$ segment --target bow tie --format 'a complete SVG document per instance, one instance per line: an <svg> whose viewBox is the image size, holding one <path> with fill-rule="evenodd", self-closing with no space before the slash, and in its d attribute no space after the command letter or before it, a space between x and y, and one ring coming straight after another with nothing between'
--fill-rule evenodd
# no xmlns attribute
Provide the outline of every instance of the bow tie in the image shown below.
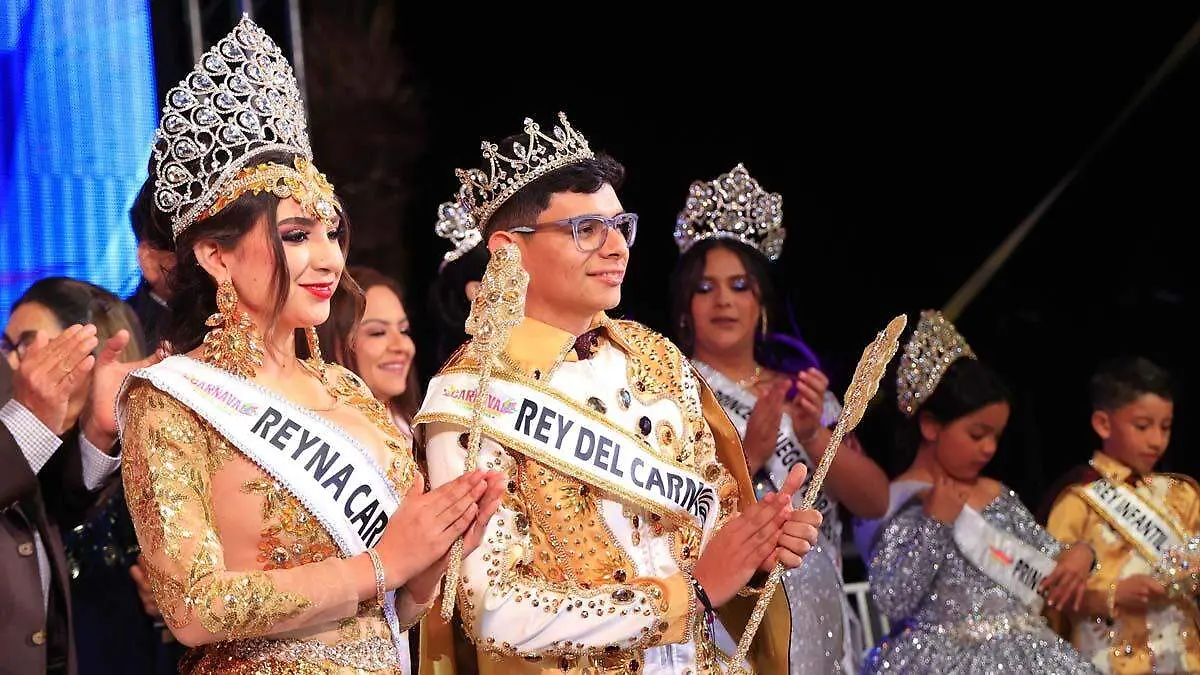
<svg viewBox="0 0 1200 675"><path fill-rule="evenodd" d="M579 336L575 341L573 348L580 360L586 360L593 357L598 346L599 334L599 327L588 331Z"/></svg>

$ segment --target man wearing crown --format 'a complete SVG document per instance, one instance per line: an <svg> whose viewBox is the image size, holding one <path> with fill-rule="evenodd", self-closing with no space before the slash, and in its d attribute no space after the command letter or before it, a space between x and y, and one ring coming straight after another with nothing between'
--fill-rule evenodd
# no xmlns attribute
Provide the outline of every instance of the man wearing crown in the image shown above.
<svg viewBox="0 0 1200 675"><path fill-rule="evenodd" d="M736 667L762 673L787 673L789 615L781 592L770 603L746 664L731 664L729 654L748 621L763 580L777 561L794 569L817 538L818 511L793 511L790 498L805 477L798 467L780 493L756 503L736 431L704 382L670 341L638 324L610 319L604 312L617 306L638 220L616 198L625 170L614 159L594 152L561 113L550 134L528 119L522 134L483 147L486 170L459 171L458 209L440 210L478 232L494 254L467 324L474 340L453 356L433 380L416 423L427 425L429 482L436 487L478 466L506 471L510 479L500 508L487 525L482 546L462 559L457 587L447 589L446 599L456 598L464 629L480 654L481 673L595 672L722 673ZM422 665L440 674L454 670L454 651L445 641L446 624L432 612L422 627Z"/></svg>

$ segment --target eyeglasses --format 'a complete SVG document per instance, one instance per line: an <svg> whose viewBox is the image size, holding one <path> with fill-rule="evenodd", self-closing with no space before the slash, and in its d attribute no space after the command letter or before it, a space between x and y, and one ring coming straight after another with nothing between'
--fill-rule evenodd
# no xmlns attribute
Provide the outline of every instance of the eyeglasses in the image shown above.
<svg viewBox="0 0 1200 675"><path fill-rule="evenodd" d="M510 232L531 234L553 228L571 228L577 248L582 252L589 253L600 249L606 242L610 228L621 233L628 247L632 247L636 238L638 217L636 213L625 212L610 218L594 214L587 214L554 221L510 228Z"/></svg>
<svg viewBox="0 0 1200 675"><path fill-rule="evenodd" d="M15 342L9 338L6 333L0 333L0 356L6 358L11 354L15 352L19 361L23 357L28 348L36 339L37 335L37 331L23 331L18 337Z"/></svg>

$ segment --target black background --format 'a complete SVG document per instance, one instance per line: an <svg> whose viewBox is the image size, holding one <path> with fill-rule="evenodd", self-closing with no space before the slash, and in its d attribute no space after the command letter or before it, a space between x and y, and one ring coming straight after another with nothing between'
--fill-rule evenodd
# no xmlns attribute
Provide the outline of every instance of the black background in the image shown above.
<svg viewBox="0 0 1200 675"><path fill-rule="evenodd" d="M301 3L310 91L317 162L337 186L368 164L396 167L382 180L344 196L356 228L351 263L374 265L405 283L426 379L434 371L425 290L447 246L432 231L435 208L458 188L453 169L479 163L479 143L517 132L527 115L549 126L560 109L596 148L616 156L629 170L621 201L642 219L619 311L667 333L665 281L678 255L670 232L691 180L709 180L742 161L765 188L782 193L788 240L776 270L794 305L803 336L820 354L839 393L863 348L893 315L940 307L1101 136L1199 17L1186 6L1059 10L1013 8L845 10L746 3L681 6L584 4L466 8L462 3L383 4L349 1ZM957 323L979 355L1000 370L1016 392L1014 415L990 474L1008 483L1034 508L1053 479L1094 450L1085 381L1098 360L1122 353L1143 353L1173 370L1184 385L1196 375L1189 316L1195 276L1189 233L1196 219L1200 54L1190 52L1088 164ZM160 94L191 66L177 7L155 8ZM1178 398L1175 434L1163 467L1198 475L1192 393L1184 386ZM890 376L884 400L860 427L867 449L889 469L890 428L896 417ZM241 3L204 3L207 45L228 31ZM256 17L287 50L291 48L283 2L259 2ZM383 28L389 62L365 55L351 25ZM384 106L371 98L373 84L403 82ZM404 136L390 145L362 143L370 132ZM385 200L388 217L355 218ZM313 72L329 62L342 71Z"/></svg>

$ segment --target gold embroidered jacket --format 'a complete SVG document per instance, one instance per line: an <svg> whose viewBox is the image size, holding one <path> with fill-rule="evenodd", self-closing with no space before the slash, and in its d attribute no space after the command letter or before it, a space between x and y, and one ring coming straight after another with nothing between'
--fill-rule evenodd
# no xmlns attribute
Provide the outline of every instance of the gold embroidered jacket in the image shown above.
<svg viewBox="0 0 1200 675"><path fill-rule="evenodd" d="M1200 614L1193 598L1183 597L1162 605L1154 605L1146 612L1119 612L1115 618L1107 612L1097 615L1073 614L1056 618L1061 622L1061 633L1103 672L1124 675L1159 673L1200 673ZM1090 607L1106 606L1113 586L1125 578L1136 575L1154 575L1154 567L1092 507L1069 486L1058 494L1049 515L1047 531L1062 542L1086 541L1096 550L1098 563L1087 584ZM1158 473L1144 476L1133 489L1145 502L1170 514L1193 536L1200 533L1200 494L1193 479L1183 476ZM1080 472L1075 485L1085 485L1103 476L1116 484L1122 483L1132 474L1129 467L1101 452L1095 452L1088 470Z"/></svg>
<svg viewBox="0 0 1200 675"><path fill-rule="evenodd" d="M482 656L477 665L481 673L594 672L699 673L725 670L728 658L715 649L687 577L706 543L698 526L667 521L628 500L484 437L478 461L479 469L500 466L511 478L504 501L487 528L483 544L463 562L458 596L464 627ZM602 314L592 324L598 339L589 358L581 359L573 347L577 337L529 317L514 329L496 371L521 375L529 385L587 407L618 428L643 437L659 456L683 464L718 489L717 528L754 497L737 433L708 388L681 353L663 337L635 323L612 320ZM415 420L428 426L426 447L431 485L446 483L466 470L467 429L425 410ZM777 592L757 639L751 663L759 673L787 673L789 617L783 594ZM433 611L422 623L422 673L454 673L454 654L439 614ZM740 597L721 610L716 636L731 654L758 596ZM444 366L442 373L477 372L478 365L461 351ZM436 377L428 389L433 393L440 382Z"/></svg>

